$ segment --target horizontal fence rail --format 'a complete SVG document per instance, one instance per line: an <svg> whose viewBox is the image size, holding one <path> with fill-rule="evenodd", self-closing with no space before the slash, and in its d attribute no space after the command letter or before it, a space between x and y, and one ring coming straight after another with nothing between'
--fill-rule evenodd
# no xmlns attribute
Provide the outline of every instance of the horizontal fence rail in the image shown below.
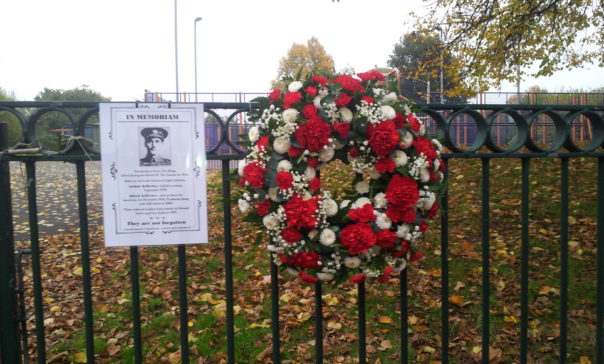
<svg viewBox="0 0 604 364"><path fill-rule="evenodd" d="M569 282L568 278L569 250L569 160L586 157L597 159L597 173L593 181L597 194L596 262L588 262L598 268L594 306L593 361L604 364L604 151L604 106L482 105L418 105L418 114L426 124L428 132L442 140L448 152L442 156L447 167L454 160L473 159L480 161L480 179L481 223L476 228L481 238L481 304L474 320L480 323L481 343L478 351L483 364L491 361L492 323L491 238L493 207L490 203L492 188L494 159L506 158L521 161L521 191L519 209L520 244L519 351L513 361L529 363L530 352L529 327L532 314L529 309L531 223L529 211L531 191L530 166L542 158L559 159L560 177L559 250L560 267L559 335L555 340L559 363L566 363L569 347ZM1 363L26 363L33 352L37 363L47 362L44 276L40 262L44 253L40 247L40 215L37 209L44 197L37 193L36 165L46 162L68 162L75 164L75 179L77 187L82 287L82 308L85 361L95 363L95 324L90 257L91 246L87 207L86 166L88 162L100 160L98 141L87 126L98 124L98 102L7 102L1 101L0 108L0 337ZM231 211L231 171L246 153L238 144L239 135L248 132L246 113L257 106L252 103L211 103L203 103L207 120L213 120L206 127L207 158L222 175L223 243L224 271L226 363L240 362L235 356L238 334L235 328L235 287L238 283L233 272L233 231ZM36 316L33 336L23 329L26 320L20 285L22 252L15 248L10 162L25 165L29 235L27 246L31 274L33 310L27 314ZM456 238L450 236L449 209L454 209L448 191L442 203L439 272L440 282L440 345L438 357L442 363L452 362L449 354L454 340L451 335L450 249ZM129 249L131 321L133 363L143 363L146 344L141 321L141 294L143 290L138 247ZM180 362L187 363L192 359L192 350L189 346L189 298L186 293L191 280L188 271L187 248L178 245L176 268L178 278L179 306L175 309L180 318L178 327ZM416 272L404 270L400 275L399 299L400 321L398 331L400 350L397 356L400 363L414 362L415 349L409 334L409 297L413 288L407 281ZM269 356L275 364L282 361L280 309L280 283L277 267L270 262L271 351ZM322 364L325 355L324 294L328 288L317 282L314 286L314 361ZM356 289L358 362L364 363L368 361L367 288L361 282Z"/></svg>

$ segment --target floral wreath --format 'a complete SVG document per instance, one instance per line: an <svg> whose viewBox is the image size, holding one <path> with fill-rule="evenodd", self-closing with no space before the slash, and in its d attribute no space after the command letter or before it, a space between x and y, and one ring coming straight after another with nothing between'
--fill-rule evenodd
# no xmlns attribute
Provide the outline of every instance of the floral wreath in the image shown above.
<svg viewBox="0 0 604 364"><path fill-rule="evenodd" d="M422 258L418 248L430 218L434 217L439 209L437 200L444 185L444 164L440 158L442 147L440 142L425 136L426 128L397 93L395 76L385 77L380 71L375 70L354 76L343 74L327 77L315 75L304 81L290 81L286 91L274 90L268 96L256 99L260 109L249 114L253 124L247 135L249 152L239 165L239 184L246 189L237 204L248 220L263 224L271 239L268 248L275 263L293 273L305 282L330 281L338 283L343 281L362 282L367 278L376 278L379 283L388 281L391 273L404 270L408 262ZM336 201L330 192L322 189L319 170L335 158L344 161L355 172L353 193L342 200Z"/></svg>

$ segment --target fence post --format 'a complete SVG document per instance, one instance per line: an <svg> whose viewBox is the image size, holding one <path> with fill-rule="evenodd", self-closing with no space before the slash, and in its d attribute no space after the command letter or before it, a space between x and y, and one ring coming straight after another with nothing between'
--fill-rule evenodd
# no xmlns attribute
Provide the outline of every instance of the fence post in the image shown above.
<svg viewBox="0 0 604 364"><path fill-rule="evenodd" d="M0 123L0 363L21 363L20 353L18 341L19 337L17 330L15 295L15 287L16 277L14 255L14 245L11 196L10 187L10 177L9 162L1 159L1 152L5 150L8 146L8 129L6 123Z"/></svg>

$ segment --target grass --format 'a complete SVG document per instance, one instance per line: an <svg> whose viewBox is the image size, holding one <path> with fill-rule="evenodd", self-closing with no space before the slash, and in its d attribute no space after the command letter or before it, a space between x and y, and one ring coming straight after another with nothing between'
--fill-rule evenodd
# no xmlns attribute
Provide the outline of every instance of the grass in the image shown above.
<svg viewBox="0 0 604 364"><path fill-rule="evenodd" d="M481 182L480 160L450 160L449 207L449 358L452 363L480 363L482 309ZM530 181L529 340L530 362L542 363L557 362L560 314L560 232L559 161L555 159L532 160ZM509 363L518 361L520 314L520 162L512 159L493 159L491 163L489 276L490 288L490 344L493 362ZM568 268L569 362L579 362L583 356L594 361L595 269L595 163L588 159L571 160L570 206L571 220ZM217 363L226 361L225 274L223 249L221 180L218 174L208 180L210 239L209 245L187 247L189 313L189 341L192 358ZM269 263L265 250L266 238L258 228L244 223L233 206L233 253L235 340L236 361L250 363L271 362ZM93 274L96 361L112 363L132 363L131 300L127 250L103 249L101 230L91 230ZM179 362L178 280L176 250L171 248L140 248L141 306L145 362ZM422 250L426 258L409 266L409 362L427 363L441 359L441 262L440 221L433 221ZM280 319L282 359L284 363L310 363L314 361L314 294L312 288L284 275L280 285ZM64 292L81 290L81 277L60 273L51 281L44 281L46 297L54 300L45 304L45 317L55 321L47 325L48 357L58 356L69 362L76 362L76 354L85 350L83 328L78 321L68 324L74 315L81 315L81 298L68 300ZM345 285L339 288L324 287L323 335L325 360L331 363L354 363L358 354L356 286ZM392 284L368 286L366 300L368 358L370 362L396 363L400 354L399 330L398 278ZM323 186L342 186L350 181L350 174L344 167L336 165L322 171ZM46 256L61 257L61 250L52 248L60 239L63 249L77 249L78 242L65 236L47 238ZM79 264L76 255L61 262L61 269L70 272ZM44 259L43 272L58 272L54 259ZM30 335L31 355L35 355L33 331ZM63 311L51 311L54 305L62 305Z"/></svg>

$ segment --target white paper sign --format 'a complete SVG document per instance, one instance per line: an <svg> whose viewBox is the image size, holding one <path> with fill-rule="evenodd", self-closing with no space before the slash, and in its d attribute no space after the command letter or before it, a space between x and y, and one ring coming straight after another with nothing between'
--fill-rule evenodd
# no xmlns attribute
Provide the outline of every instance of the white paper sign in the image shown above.
<svg viewBox="0 0 604 364"><path fill-rule="evenodd" d="M100 106L100 122L105 246L127 246L208 243L207 225L206 170L203 104L134 104L104 103Z"/></svg>

